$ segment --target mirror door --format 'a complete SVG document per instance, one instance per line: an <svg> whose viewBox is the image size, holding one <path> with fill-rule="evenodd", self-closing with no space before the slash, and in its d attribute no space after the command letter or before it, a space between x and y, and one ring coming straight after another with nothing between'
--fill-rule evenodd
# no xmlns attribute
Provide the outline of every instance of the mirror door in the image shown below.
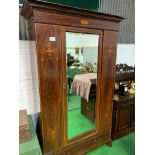
<svg viewBox="0 0 155 155"><path fill-rule="evenodd" d="M99 90L99 84L98 75L100 67L98 59L100 55L99 54L99 50L101 50L99 47L99 42L101 41L101 37L100 33L92 33L85 31L79 32L81 31L71 31L67 30L65 34L66 40L66 87L67 119L67 139L69 140L80 136L96 130L97 124L97 101L98 96L97 94Z"/></svg>

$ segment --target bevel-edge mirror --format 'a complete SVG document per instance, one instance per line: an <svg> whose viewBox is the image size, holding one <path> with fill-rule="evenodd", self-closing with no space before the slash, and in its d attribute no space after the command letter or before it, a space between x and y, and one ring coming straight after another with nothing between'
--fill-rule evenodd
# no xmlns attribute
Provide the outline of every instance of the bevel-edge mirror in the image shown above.
<svg viewBox="0 0 155 155"><path fill-rule="evenodd" d="M65 35L66 39L66 94L66 101L67 107L66 105L67 111L67 139L69 140L74 139L83 135L86 135L96 130L96 116L97 94L99 90L97 90L98 82L98 74L99 64L98 60L99 52L99 42L100 36L99 34L91 33L86 31L82 32L74 32L66 31Z"/></svg>

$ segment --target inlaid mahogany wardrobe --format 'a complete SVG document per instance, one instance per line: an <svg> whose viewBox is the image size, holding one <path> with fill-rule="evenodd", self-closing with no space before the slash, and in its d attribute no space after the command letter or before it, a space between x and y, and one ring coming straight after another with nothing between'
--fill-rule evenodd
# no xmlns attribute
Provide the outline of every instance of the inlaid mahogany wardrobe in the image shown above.
<svg viewBox="0 0 155 155"><path fill-rule="evenodd" d="M37 58L36 56L39 85L40 103L40 114L41 134L44 154L61 155L73 155L82 154L102 144L111 144L111 138L112 116L115 73L117 43L119 24L124 18L117 16L100 13L77 8L73 8L68 6L60 5L43 1L31 0L26 0L22 8L21 15L27 20L28 26L29 41L35 41ZM99 35L98 54L97 87L95 115L96 117L96 125L94 129L71 139L67 139L67 121L66 76L66 32L71 32L91 34L95 34Z"/></svg>

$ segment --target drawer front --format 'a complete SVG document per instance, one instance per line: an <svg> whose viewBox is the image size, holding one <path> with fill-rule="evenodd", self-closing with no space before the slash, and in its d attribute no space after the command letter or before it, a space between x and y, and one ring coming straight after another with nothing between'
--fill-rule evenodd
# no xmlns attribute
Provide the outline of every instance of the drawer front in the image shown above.
<svg viewBox="0 0 155 155"><path fill-rule="evenodd" d="M134 126L135 122L135 105L134 103L131 107L131 123L130 121L131 126Z"/></svg>
<svg viewBox="0 0 155 155"><path fill-rule="evenodd" d="M89 100L89 102L88 102L84 99L81 98L81 113L91 121L94 121L95 119L95 100L91 99L93 100Z"/></svg>
<svg viewBox="0 0 155 155"><path fill-rule="evenodd" d="M81 99L81 106L83 107L87 107L92 110L96 109L95 108L95 103L96 99L95 98L89 99L88 103L87 100L82 98Z"/></svg>
<svg viewBox="0 0 155 155"><path fill-rule="evenodd" d="M112 129L112 135L113 139L120 137L121 137L131 131L131 130L134 126L135 118L135 99L133 98L134 99L124 101L122 102L114 102L113 114Z"/></svg>
<svg viewBox="0 0 155 155"><path fill-rule="evenodd" d="M124 106L126 107L121 107L119 110L119 116L118 114L119 118L118 116L119 121L118 130L122 130L129 127L130 126L131 112L131 106Z"/></svg>
<svg viewBox="0 0 155 155"><path fill-rule="evenodd" d="M81 114L82 114L91 121L94 121L95 119L95 111L91 109L89 108L91 107L85 106L81 106Z"/></svg>
<svg viewBox="0 0 155 155"><path fill-rule="evenodd" d="M85 140L72 148L70 152L71 155L78 155L76 154L81 155L85 153L83 152L86 152L97 146L99 146L101 144L105 143L109 140L111 136L110 132L112 131L110 130L106 131L108 132L103 133L92 138L90 138L86 140ZM80 153L77 153L78 152Z"/></svg>
<svg viewBox="0 0 155 155"><path fill-rule="evenodd" d="M135 104L135 100L133 99L131 100L127 100L119 103L118 106L120 107L129 106Z"/></svg>
<svg viewBox="0 0 155 155"><path fill-rule="evenodd" d="M89 138L85 139L73 144L69 145L65 148L62 148L56 151L49 153L52 155L84 155L85 152L87 152L92 149L102 144L109 142L110 139L111 141L111 129L108 129L103 132L99 134L93 136Z"/></svg>

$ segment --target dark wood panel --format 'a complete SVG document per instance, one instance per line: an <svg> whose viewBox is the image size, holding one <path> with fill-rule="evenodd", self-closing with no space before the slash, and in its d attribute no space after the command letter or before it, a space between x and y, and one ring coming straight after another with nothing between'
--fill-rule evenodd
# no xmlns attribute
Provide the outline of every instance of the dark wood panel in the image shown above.
<svg viewBox="0 0 155 155"><path fill-rule="evenodd" d="M89 151L90 150L94 148L103 144L103 143L107 143L109 142L109 138L111 134L111 130L109 129L107 129L103 131L92 136L90 136L81 141L79 141L75 143L75 142L65 147L63 147L60 149L54 150L56 151L48 152L54 155L82 155Z"/></svg>
<svg viewBox="0 0 155 155"><path fill-rule="evenodd" d="M126 128L123 130L120 131L122 132L116 132L116 134L112 134L112 140L115 140L123 137L124 136L125 136L135 131L135 126L131 126L131 127Z"/></svg>
<svg viewBox="0 0 155 155"><path fill-rule="evenodd" d="M135 100L131 106L131 114L130 125L133 126L135 125Z"/></svg>
<svg viewBox="0 0 155 155"><path fill-rule="evenodd" d="M107 21L101 21L93 19L88 18L78 17L64 15L54 14L53 12L53 14L45 12L35 11L34 14L35 18L34 21L37 22L43 23L54 24L60 25L62 23L64 24L62 25L71 26L85 28L91 28L98 29L113 30L118 31L119 27L118 23L114 23ZM83 24L82 25L82 20L84 20Z"/></svg>
<svg viewBox="0 0 155 155"><path fill-rule="evenodd" d="M86 117L91 121L94 122L95 120L95 112L96 106L95 108L96 103L95 105L96 101L96 96L94 97L90 99L89 99L88 103L86 99L82 98L81 99L81 114L82 114Z"/></svg>
<svg viewBox="0 0 155 155"><path fill-rule="evenodd" d="M126 104L124 103L131 104L129 103L133 104L135 101L135 94L130 94L128 95L118 95L114 96L114 101L117 103L119 103L119 106L123 106ZM123 104L122 105L122 103L123 103Z"/></svg>
<svg viewBox="0 0 155 155"><path fill-rule="evenodd" d="M130 123L131 110L131 106L128 105L128 106L121 107L119 110L119 119L118 117L119 121L118 128L120 130L124 130L122 129L127 128Z"/></svg>
<svg viewBox="0 0 155 155"><path fill-rule="evenodd" d="M112 139L116 139L126 135L134 131L134 126L135 122L134 117L135 113L134 109L135 105L135 97L132 93L132 95L128 95L124 96L119 95L117 98L114 98L114 104L113 113L113 117L112 122L113 120L112 127Z"/></svg>
<svg viewBox="0 0 155 155"><path fill-rule="evenodd" d="M44 152L48 152L55 149L60 146L63 145L63 141L62 137L63 137L62 115L62 68L63 70L62 61L62 55L61 44L62 36L61 27L41 24L37 24L35 25L36 31L36 37L37 45L38 59L39 81L40 92L41 108L42 129L43 135L43 140L44 148ZM51 37L51 35L55 37L57 41L55 42L49 42L49 37Z"/></svg>
<svg viewBox="0 0 155 155"><path fill-rule="evenodd" d="M101 92L100 113L100 123L99 121L100 126L100 130L105 129L103 128L108 128L111 126L112 122L112 117L113 99L114 82L115 68L116 58L117 40L117 32L108 31L104 31L103 46L102 66L101 85Z"/></svg>
<svg viewBox="0 0 155 155"><path fill-rule="evenodd" d="M65 26L65 31L68 32L75 32L80 33L93 34L100 35L100 40L98 41L102 40L102 37L103 31L99 30L85 28L73 27L71 27L67 26L66 28ZM102 44L103 43L99 43L100 47Z"/></svg>

